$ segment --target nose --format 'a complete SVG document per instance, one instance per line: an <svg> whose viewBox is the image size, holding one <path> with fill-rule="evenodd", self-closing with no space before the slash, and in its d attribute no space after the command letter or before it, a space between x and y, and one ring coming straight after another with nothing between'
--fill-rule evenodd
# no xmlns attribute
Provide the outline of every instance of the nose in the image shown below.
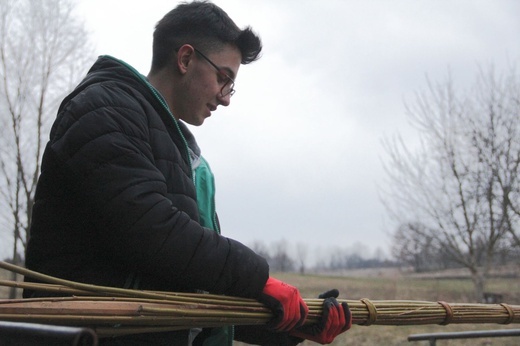
<svg viewBox="0 0 520 346"><path fill-rule="evenodd" d="M221 105L225 106L229 106L231 98L231 95L229 94L225 96L221 96L223 95L219 93L219 95L217 97L218 100Z"/></svg>

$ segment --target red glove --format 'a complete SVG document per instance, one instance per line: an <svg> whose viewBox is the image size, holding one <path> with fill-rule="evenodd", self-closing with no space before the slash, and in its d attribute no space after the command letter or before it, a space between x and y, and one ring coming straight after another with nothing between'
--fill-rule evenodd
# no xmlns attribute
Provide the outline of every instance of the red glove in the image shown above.
<svg viewBox="0 0 520 346"><path fill-rule="evenodd" d="M300 326L303 325L308 313L308 308L301 296L297 288L286 283L271 277L269 277L262 292L259 297L258 300L273 311L274 317L268 322L267 327L270 329L277 331L288 331Z"/></svg>
<svg viewBox="0 0 520 346"><path fill-rule="evenodd" d="M352 322L352 316L347 303L343 301L340 305L336 299L340 293L335 289L326 292L320 295L319 298L325 298L323 302L323 312L319 322L315 324L303 326L295 330L290 332L290 334L299 338L306 339L322 344L327 344L332 343L336 336L350 329Z"/></svg>

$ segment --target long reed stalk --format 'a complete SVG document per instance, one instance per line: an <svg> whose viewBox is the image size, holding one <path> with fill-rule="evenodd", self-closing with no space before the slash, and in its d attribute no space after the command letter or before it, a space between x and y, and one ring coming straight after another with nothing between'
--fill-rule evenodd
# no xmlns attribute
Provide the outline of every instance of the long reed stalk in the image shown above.
<svg viewBox="0 0 520 346"><path fill-rule="evenodd" d="M131 290L85 284L64 280L35 272L0 261L0 267L45 283L18 282L1 280L0 285L48 292L66 296L62 297L26 299L10 299L0 300L0 320L45 323L60 325L87 326L94 329L101 336L186 329L193 327L210 327L230 325L263 325L272 317L271 311L255 300L221 295ZM504 304L469 304L438 302L394 300L340 300L348 303L353 317L353 323L360 325L414 325L437 324L490 323L508 324L513 323L520 323L520 306ZM316 323L321 315L323 299L304 299L309 308L309 316L306 323Z"/></svg>

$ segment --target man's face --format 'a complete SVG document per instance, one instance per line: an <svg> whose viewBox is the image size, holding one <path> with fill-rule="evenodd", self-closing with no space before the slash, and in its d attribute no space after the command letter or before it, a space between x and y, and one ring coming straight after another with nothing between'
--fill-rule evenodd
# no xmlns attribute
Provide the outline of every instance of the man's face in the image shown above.
<svg viewBox="0 0 520 346"><path fill-rule="evenodd" d="M189 124L197 126L201 125L207 117L211 116L211 113L216 110L219 105L229 106L232 93L229 93L236 77L241 63L241 56L240 51L236 47L229 45L222 50L217 52L209 53L198 51L194 48L188 64L181 88L177 90L176 101L177 107L175 116Z"/></svg>

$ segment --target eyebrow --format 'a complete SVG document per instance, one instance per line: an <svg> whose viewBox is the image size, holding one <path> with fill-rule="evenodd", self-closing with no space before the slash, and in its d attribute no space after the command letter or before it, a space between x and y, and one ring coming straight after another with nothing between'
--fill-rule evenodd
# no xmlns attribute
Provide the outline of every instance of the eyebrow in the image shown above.
<svg viewBox="0 0 520 346"><path fill-rule="evenodd" d="M232 68L226 67L219 67L222 69L226 71L227 71L227 75L234 81L236 77L235 73L230 69Z"/></svg>

